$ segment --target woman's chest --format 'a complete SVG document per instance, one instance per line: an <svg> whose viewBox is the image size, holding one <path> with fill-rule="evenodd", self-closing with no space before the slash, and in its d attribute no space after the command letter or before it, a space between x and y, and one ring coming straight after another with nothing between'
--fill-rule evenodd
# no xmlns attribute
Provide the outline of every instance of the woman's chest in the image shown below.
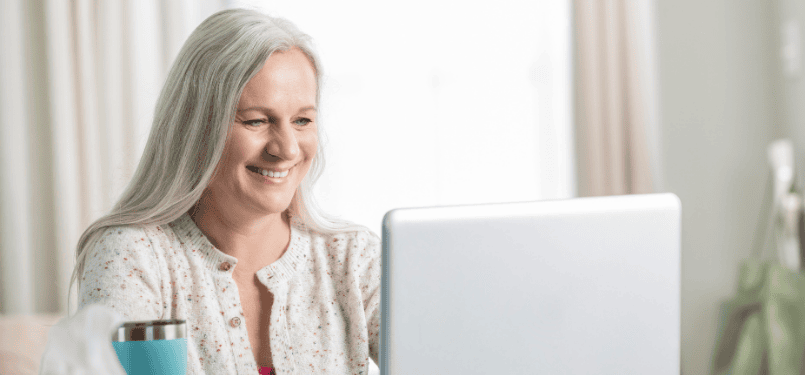
<svg viewBox="0 0 805 375"><path fill-rule="evenodd" d="M284 307L280 311L281 317L272 317L272 324L279 318L287 326L289 343L296 363L304 363L306 373L352 373L352 369L359 369L368 356L368 348L367 325L361 314L361 302L357 299L351 299L352 294L346 290L354 290L354 286L343 285L343 289L339 289L340 283L325 283L321 284L311 283L303 290L299 290L300 285L291 285Z"/></svg>
<svg viewBox="0 0 805 375"><path fill-rule="evenodd" d="M271 320L271 313L274 303L274 295L270 293L266 287L259 283L255 277L253 281L237 280L238 290L245 321L245 325L253 355L258 366L272 366L272 360L270 340Z"/></svg>

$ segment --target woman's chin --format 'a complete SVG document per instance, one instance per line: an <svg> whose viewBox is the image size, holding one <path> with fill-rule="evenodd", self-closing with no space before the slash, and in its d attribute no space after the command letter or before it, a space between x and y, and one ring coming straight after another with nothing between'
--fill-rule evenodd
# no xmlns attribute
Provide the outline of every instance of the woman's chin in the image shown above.
<svg viewBox="0 0 805 375"><path fill-rule="evenodd" d="M253 205L254 210L258 212L262 213L266 216L277 214L281 213L287 210L290 205L290 200L282 200L278 201L270 200L264 200Z"/></svg>

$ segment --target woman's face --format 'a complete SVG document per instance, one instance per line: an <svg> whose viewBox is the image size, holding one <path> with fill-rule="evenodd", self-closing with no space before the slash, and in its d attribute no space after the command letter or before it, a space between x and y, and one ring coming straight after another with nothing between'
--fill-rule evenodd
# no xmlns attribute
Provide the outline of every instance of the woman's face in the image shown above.
<svg viewBox="0 0 805 375"><path fill-rule="evenodd" d="M262 68L246 85L241 95L236 114L217 173L208 186L208 191L213 197L220 209L246 210L265 215L282 212L288 208L296 190L308 171L317 150L318 141L316 115L316 77L312 64L301 50L294 48L287 51L273 53Z"/></svg>

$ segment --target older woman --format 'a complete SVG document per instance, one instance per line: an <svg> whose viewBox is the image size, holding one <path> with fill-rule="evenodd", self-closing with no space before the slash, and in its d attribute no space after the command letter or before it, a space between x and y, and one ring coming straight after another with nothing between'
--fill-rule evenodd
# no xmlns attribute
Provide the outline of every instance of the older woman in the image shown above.
<svg viewBox="0 0 805 375"><path fill-rule="evenodd" d="M188 38L171 70L158 101L150 137L134 177L114 209L88 228L79 241L73 279L79 279L79 308L91 303L102 303L120 312L126 320L186 319L188 332L188 374L254 374L272 367L277 374L306 373L368 373L369 357L378 363L380 275L379 238L362 227L329 218L320 212L310 194L323 165L317 109L319 102L321 68L307 36L289 22L247 10L226 10L209 17Z"/></svg>

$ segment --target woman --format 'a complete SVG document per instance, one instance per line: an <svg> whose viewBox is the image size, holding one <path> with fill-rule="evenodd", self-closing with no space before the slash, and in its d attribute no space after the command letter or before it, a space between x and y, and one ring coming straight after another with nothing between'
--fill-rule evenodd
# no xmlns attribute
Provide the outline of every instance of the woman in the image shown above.
<svg viewBox="0 0 805 375"><path fill-rule="evenodd" d="M379 340L380 254L378 237L361 227L322 216L310 194L323 165L317 118L320 90L321 67L307 37L289 22L247 10L226 10L209 17L191 34L172 67L158 101L150 137L134 177L113 211L90 226L79 240L74 278L79 279L79 308L91 303L104 303L122 314L126 320L187 319L188 341L188 374L256 374L272 367L277 374L306 373L367 373L370 356L377 364Z"/></svg>

